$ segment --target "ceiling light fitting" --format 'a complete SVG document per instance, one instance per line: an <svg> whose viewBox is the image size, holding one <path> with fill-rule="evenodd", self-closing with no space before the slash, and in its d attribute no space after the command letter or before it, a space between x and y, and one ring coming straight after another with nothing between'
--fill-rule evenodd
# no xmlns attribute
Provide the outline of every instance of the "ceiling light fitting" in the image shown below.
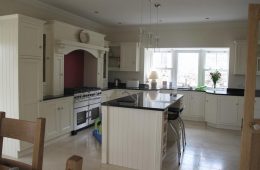
<svg viewBox="0 0 260 170"><path fill-rule="evenodd" d="M149 0L149 9L150 7L149 14L150 16L148 29L146 28L145 30L145 27L143 23L143 0L141 0L141 23L139 29L139 40L140 44L146 43L147 47L150 48L158 48L159 40L159 36L158 29L159 21L162 21L160 20L159 19L159 7L161 7L161 4L162 0ZM155 29L151 28L153 27L152 18L152 8L153 6L156 10L156 24Z"/></svg>

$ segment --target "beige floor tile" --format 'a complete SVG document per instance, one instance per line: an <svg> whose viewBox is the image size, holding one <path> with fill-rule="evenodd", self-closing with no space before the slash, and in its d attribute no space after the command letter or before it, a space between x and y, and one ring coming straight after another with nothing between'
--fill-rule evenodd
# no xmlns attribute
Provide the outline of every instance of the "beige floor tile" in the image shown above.
<svg viewBox="0 0 260 170"><path fill-rule="evenodd" d="M181 166L178 166L177 150L176 143L170 135L169 135L167 155L163 163L163 170L237 170L239 166L240 131L223 130L212 128L205 126L205 123L186 121L187 145L185 151L182 155ZM92 137L91 128L80 132L75 136L66 137L59 141L46 147L45 146L44 155L43 170L64 170L66 161L71 155L76 154L83 157L83 170L129 170L131 169L110 165L101 164L101 145ZM19 159L25 162L31 162L30 155L29 155Z"/></svg>

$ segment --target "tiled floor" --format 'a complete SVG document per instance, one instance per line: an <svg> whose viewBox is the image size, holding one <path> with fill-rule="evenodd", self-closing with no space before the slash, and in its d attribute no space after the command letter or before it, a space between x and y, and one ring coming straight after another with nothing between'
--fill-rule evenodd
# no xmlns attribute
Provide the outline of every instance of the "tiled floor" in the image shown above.
<svg viewBox="0 0 260 170"><path fill-rule="evenodd" d="M238 170L239 162L240 133L236 131L222 130L206 127L203 123L185 122L186 126L187 140L187 144L179 170ZM85 130L74 136L67 137L56 143L46 147L44 153L44 159L43 170L65 170L65 163L68 157L74 154L80 155L84 158L83 169L86 170L129 170L129 169L113 166L101 165L101 146L93 138L91 134L91 130ZM176 147L171 140L171 137L169 137L167 157L165 159L163 163L163 170L178 170L176 152ZM28 162L30 157L29 156L22 158L23 161Z"/></svg>
<svg viewBox="0 0 260 170"><path fill-rule="evenodd" d="M240 131L223 130L207 127L204 123L190 122L185 122L186 127L187 139L187 144L182 160L179 170L239 170L240 145ZM167 156L163 163L163 170L171 170L178 169L177 163L176 150L176 145L173 146L173 144L170 140L168 143L168 149Z"/></svg>

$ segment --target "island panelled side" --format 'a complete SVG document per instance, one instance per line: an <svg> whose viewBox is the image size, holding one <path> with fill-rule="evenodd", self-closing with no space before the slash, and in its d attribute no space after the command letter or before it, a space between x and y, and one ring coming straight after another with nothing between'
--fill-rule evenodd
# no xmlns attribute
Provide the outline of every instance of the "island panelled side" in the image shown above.
<svg viewBox="0 0 260 170"><path fill-rule="evenodd" d="M168 113L168 107L180 107L182 104L183 95L179 94L175 96L169 93L165 94L154 91L145 91L147 92L142 92L102 103L102 163L107 164L111 164L134 169L141 170L162 170L162 162L166 155L167 141Z"/></svg>

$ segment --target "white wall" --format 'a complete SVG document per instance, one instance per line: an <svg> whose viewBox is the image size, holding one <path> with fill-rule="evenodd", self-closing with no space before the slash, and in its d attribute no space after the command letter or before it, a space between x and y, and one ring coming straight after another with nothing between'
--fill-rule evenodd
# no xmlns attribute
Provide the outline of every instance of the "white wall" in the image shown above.
<svg viewBox="0 0 260 170"><path fill-rule="evenodd" d="M237 21L235 22L227 22L205 23L183 24L162 25L157 28L159 32L160 38L159 47L168 47L172 48L179 47L230 47L230 62L229 85L230 88L244 88L244 76L233 75L234 65L235 60L234 45L234 40L245 40L247 36L247 21ZM107 34L107 39L111 41L138 41L138 31L137 27L118 27L116 28L110 28ZM113 80L113 78L119 78L123 80L142 77L143 71L138 72L140 73L133 73L135 72L127 73L116 73L114 72L109 74L110 77L109 80ZM257 88L260 89L260 75L257 78Z"/></svg>
<svg viewBox="0 0 260 170"><path fill-rule="evenodd" d="M86 28L91 30L100 32L104 32L104 26L98 23L79 16L54 7L41 2L37 0L0 0L0 15L4 15L17 13L37 18L45 20L57 20L65 22L74 25Z"/></svg>

